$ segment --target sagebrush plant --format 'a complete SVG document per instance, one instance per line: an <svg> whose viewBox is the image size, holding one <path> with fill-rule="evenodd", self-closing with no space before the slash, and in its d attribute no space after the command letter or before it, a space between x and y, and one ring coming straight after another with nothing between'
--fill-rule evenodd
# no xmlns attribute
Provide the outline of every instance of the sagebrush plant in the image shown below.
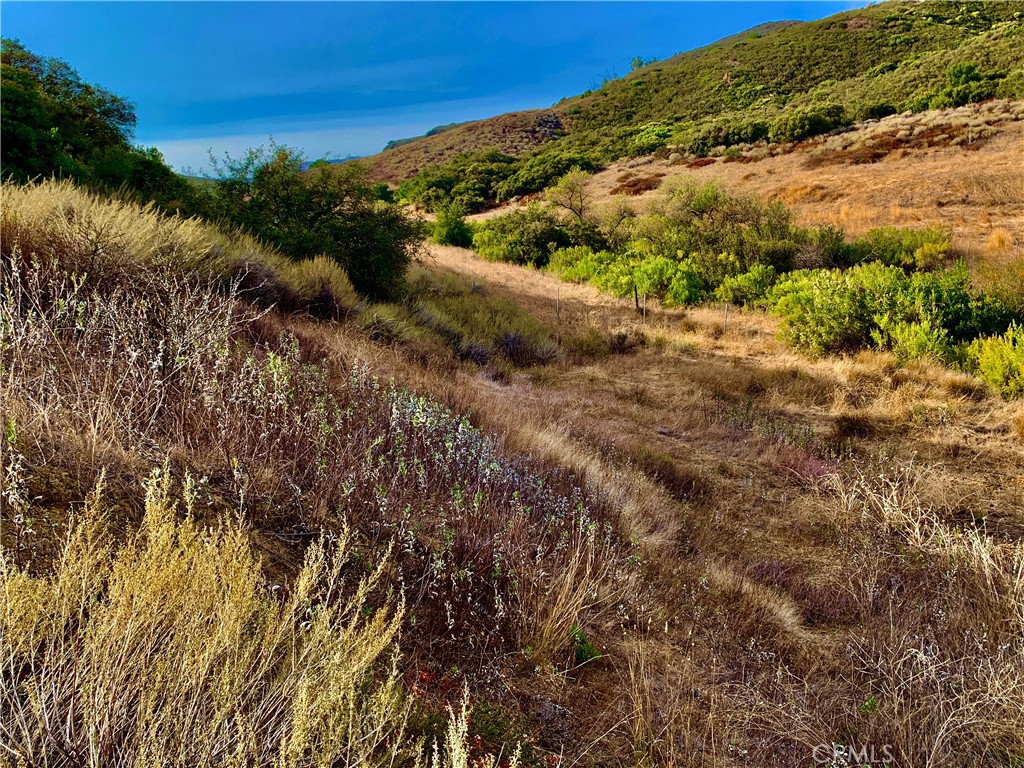
<svg viewBox="0 0 1024 768"><path fill-rule="evenodd" d="M254 527L282 530L331 527L344 517L358 533L381 545L393 539L404 543L394 554L394 585L405 590L410 615L421 629L422 652L439 658L516 645L548 613L534 605L559 598L532 588L534 568L558 574L577 554L568 546L581 513L603 525L616 521L614 511L601 495L581 486L573 475L500 450L496 442L449 409L372 377L363 364L310 359L300 340L285 330L281 316L258 311L215 278L192 272L187 259L179 267L150 263L149 254L186 253L177 238L182 227L204 249L203 229L139 209L141 231L133 233L127 204L108 203L61 183L5 190L5 224L17 235L5 262L0 337L4 363L1 393L6 414L18 416L18 447L30 468L45 459L48 478L72 498L94 485L104 465L114 478L138 474L145 462L178 452L189 457L196 476L208 476L206 515L235 515ZM427 287L423 302L470 339L487 330L495 352L529 365L558 352L537 321L507 304L460 284L450 307ZM117 259L107 272L90 272L75 258L87 255L74 237L47 261L46 226L88 227L107 216L117 224L105 227L103 258ZM122 525L134 525L138 508L119 482L111 490L126 497L111 505ZM346 285L333 266L313 260L300 277ZM567 648L572 615L556 635ZM7 204L7 199L39 200L39 205ZM52 221L21 216L53 211ZM40 242L23 255L32 236ZM99 278L124 273L130 280Z"/></svg>
<svg viewBox="0 0 1024 768"><path fill-rule="evenodd" d="M231 523L207 529L187 514L194 500L186 495L180 508L168 473L154 472L148 480L143 525L122 546L112 534L104 508L104 487L99 484L80 515L51 574L38 577L16 567L5 552L0 560L0 666L0 742L7 762L30 765L188 766L193 765L393 765L416 757L416 744L405 735L408 707L393 656L403 610L398 600L371 603L388 560L358 577L346 576L353 551L352 533L346 528L310 546L298 576L286 586L267 584L246 534Z"/></svg>

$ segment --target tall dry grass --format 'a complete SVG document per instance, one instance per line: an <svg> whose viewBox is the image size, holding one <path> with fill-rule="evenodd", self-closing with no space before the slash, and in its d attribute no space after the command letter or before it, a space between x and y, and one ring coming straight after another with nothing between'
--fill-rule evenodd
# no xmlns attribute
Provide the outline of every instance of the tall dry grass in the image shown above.
<svg viewBox="0 0 1024 768"><path fill-rule="evenodd" d="M401 603L393 599L376 605L368 599L381 582L384 565L358 576L349 575L353 543L348 529L311 546L298 576L286 587L267 584L246 535L233 524L207 529L176 509L169 476L156 473L148 481L144 525L121 546L109 530L101 484L78 516L53 572L38 577L16 567L6 552L0 562L0 752L9 764L60 766L394 765L416 757L416 746L405 734L408 706L392 656L402 616ZM195 502L186 493L184 513Z"/></svg>
<svg viewBox="0 0 1024 768"><path fill-rule="evenodd" d="M889 605L865 605L865 610L881 611L884 620L849 645L849 656L862 679L869 682L880 703L873 734L887 734L903 759L914 765L933 766L980 764L992 759L1010 764L1024 756L1024 543L993 538L983 527L951 525L949 513L926 490L928 471L910 466L875 475L859 475L836 482L838 524L853 531L871 525L889 532L915 556L924 559L912 585L936 623L921 624L906 607L890 599ZM893 568L884 549L868 560L856 591L870 600L875 589L865 584Z"/></svg>
<svg viewBox="0 0 1024 768"><path fill-rule="evenodd" d="M307 311L318 317L337 317L353 311L360 303L346 274L334 261L314 253L304 261L293 262L247 234L222 229L197 219L186 219L161 213L151 205L146 207L84 191L68 181L49 180L23 185L4 182L0 191L3 203L0 213L0 251L4 258L3 272L37 270L44 282L58 276L75 275L86 286L107 292L119 288L140 293L173 293L182 280L202 282L223 293L234 294L260 305Z"/></svg>

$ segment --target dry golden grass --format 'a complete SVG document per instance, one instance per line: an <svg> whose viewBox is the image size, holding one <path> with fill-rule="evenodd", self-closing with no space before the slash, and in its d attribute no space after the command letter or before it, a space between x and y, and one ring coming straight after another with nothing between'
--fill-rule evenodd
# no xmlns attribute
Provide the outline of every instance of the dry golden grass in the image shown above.
<svg viewBox="0 0 1024 768"><path fill-rule="evenodd" d="M0 746L5 762L20 765L70 765L182 766L203 765L390 765L415 757L416 747L404 736L408 707L392 655L403 613L395 601L371 607L367 600L380 581L384 565L359 580L343 576L351 553L351 536L343 529L336 541L313 544L298 575L287 587L266 585L246 535L233 525L209 531L176 511L169 476L155 474L148 485L144 524L122 547L111 534L103 506L104 488L100 485L79 515L53 573L37 577L17 568L6 554L0 562L0 712ZM195 503L186 486L185 509Z"/></svg>
<svg viewBox="0 0 1024 768"><path fill-rule="evenodd" d="M1017 410L992 398L974 378L931 364L901 368L891 355L869 351L850 358L809 361L793 354L774 338L775 321L758 314L707 308L683 312L650 308L645 325L629 305L532 270L476 261L468 251L434 250L437 265L488 282L561 329L563 337L595 328L633 327L650 341L627 355L604 355L558 369L542 383L517 378L498 388L465 379L467 400L489 426L512 437L516 445L577 469L616 500L654 591L639 591L628 630L608 646L606 661L619 675L615 686L591 682L590 694L606 702L591 732L602 732L624 760L637 765L728 765L745 755L759 764L806 765L814 747L854 732L908 764L954 765L993 754L1020 755L1024 749L1019 715L1024 632L1015 619L1021 594L1019 542L1024 526L1015 490L1024 479L1024 453L1013 431ZM710 479L712 490L695 498L674 491L681 476ZM934 661L921 656L917 636L943 650ZM953 674L958 692L945 691L941 682ZM867 466L884 478L872 481L857 468ZM983 535L963 520L986 520ZM852 512L853 497L869 500Z"/></svg>

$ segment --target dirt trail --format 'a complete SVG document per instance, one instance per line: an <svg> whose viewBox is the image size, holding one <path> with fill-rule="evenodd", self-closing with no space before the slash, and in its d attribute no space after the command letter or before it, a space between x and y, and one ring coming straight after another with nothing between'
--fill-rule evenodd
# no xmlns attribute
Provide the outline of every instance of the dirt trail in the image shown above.
<svg viewBox="0 0 1024 768"><path fill-rule="evenodd" d="M588 322L599 325L612 320L621 321L635 318L631 303L603 294L591 285L565 282L545 271L499 262L488 262L478 257L472 250L448 246L429 245L426 265L457 273L471 280L486 284L499 293L515 300L551 327L559 324L572 326Z"/></svg>

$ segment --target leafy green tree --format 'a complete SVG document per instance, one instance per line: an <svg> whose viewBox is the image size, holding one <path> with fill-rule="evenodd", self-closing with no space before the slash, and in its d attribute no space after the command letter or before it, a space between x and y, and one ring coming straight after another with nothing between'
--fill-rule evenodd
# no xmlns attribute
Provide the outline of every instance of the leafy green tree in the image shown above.
<svg viewBox="0 0 1024 768"><path fill-rule="evenodd" d="M101 87L83 82L76 71L62 60L37 56L15 40L3 39L0 84L2 88L2 140L0 144L0 163L2 175L22 182L33 178L55 176L71 178L80 183L145 202L151 201L167 210L183 210L187 214L201 213L191 184L168 167L158 150L133 147L131 139L136 120L132 103Z"/></svg>
<svg viewBox="0 0 1024 768"><path fill-rule="evenodd" d="M212 213L268 241L286 255L297 260L325 254L343 266L357 292L375 300L394 300L404 294L406 271L422 234L419 224L405 216L395 205L378 200L376 186L369 180L364 167L354 163L323 165L302 172L302 155L293 149L274 145L249 151L243 158L214 161L221 178L212 193Z"/></svg>
<svg viewBox="0 0 1024 768"><path fill-rule="evenodd" d="M114 147L131 150L130 142L136 121L133 104L99 86L83 82L77 72L62 60L42 57L30 52L17 40L4 38L2 43L0 84L3 90L2 109L3 140L0 155L4 175L23 180L34 176L58 174L88 179L88 171L97 156Z"/></svg>

